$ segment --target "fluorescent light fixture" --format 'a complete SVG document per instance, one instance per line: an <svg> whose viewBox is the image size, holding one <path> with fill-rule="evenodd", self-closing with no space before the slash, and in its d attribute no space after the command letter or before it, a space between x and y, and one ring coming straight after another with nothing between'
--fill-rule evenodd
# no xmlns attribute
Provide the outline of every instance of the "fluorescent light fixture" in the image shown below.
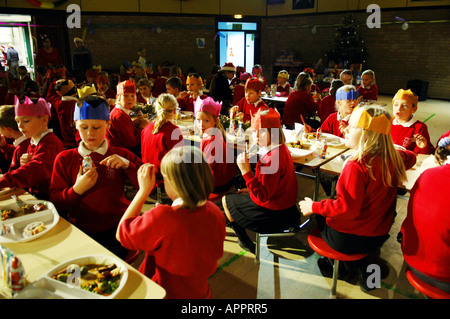
<svg viewBox="0 0 450 319"><path fill-rule="evenodd" d="M234 17L236 19L242 19L242 14L235 14Z"/></svg>

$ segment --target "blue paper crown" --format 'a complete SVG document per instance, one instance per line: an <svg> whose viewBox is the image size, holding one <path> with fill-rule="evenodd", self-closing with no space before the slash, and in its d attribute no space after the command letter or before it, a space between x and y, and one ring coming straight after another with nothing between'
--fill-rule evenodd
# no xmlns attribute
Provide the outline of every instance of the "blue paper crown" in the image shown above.
<svg viewBox="0 0 450 319"><path fill-rule="evenodd" d="M347 92L345 90L339 89L336 93L336 100L355 100L358 98L358 94L357 91L351 90Z"/></svg>
<svg viewBox="0 0 450 319"><path fill-rule="evenodd" d="M441 139L438 144L439 147L446 147L450 145L450 137L445 137Z"/></svg>
<svg viewBox="0 0 450 319"><path fill-rule="evenodd" d="M106 103L102 103L96 107L94 107L84 101L83 100L83 104L81 107L75 106L74 115L74 121L79 120L102 120L109 121L109 111L108 107Z"/></svg>

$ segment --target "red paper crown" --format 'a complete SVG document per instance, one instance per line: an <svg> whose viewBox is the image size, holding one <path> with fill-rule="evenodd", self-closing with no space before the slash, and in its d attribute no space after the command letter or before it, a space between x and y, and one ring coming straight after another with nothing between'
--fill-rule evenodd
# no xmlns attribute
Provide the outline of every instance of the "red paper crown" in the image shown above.
<svg viewBox="0 0 450 319"><path fill-rule="evenodd" d="M262 91L266 88L264 88L264 84L262 80L258 78L250 78L246 81L245 88L246 89L251 89L257 91Z"/></svg>
<svg viewBox="0 0 450 319"><path fill-rule="evenodd" d="M15 116L43 116L47 115L47 116L51 117L51 105L42 98L39 98L36 104L27 96L25 96L24 103L20 103L20 100L15 95Z"/></svg>
<svg viewBox="0 0 450 319"><path fill-rule="evenodd" d="M281 122L279 113L274 109L272 108L266 108L264 109L260 109L253 118L251 122L251 126L254 130L258 130L264 128L280 128L281 126Z"/></svg>
<svg viewBox="0 0 450 319"><path fill-rule="evenodd" d="M127 80L123 82L120 82L117 87L117 95L132 94L136 94L136 88L134 82L130 81L131 80Z"/></svg>

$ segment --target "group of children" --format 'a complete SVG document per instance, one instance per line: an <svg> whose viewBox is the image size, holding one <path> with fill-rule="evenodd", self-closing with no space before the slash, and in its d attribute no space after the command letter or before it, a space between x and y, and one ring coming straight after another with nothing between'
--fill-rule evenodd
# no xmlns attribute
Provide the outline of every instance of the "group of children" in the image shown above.
<svg viewBox="0 0 450 319"><path fill-rule="evenodd" d="M394 118L382 107L370 104L356 106L359 97L357 89L352 85L332 86L337 111L328 116L321 125L322 131L345 137L346 146L355 150L345 166L336 186L336 198L316 202L306 199L297 203L298 186L293 161L286 145L282 127L284 121L276 110L267 106L260 96L267 86L260 75L248 78L244 86L244 97L230 110L252 123L253 140L259 147L256 165L252 166L248 152L241 152L236 159L229 159L225 131L218 119L224 105L201 93L202 78L197 74L188 74L186 83L189 93L183 94L183 85L179 76L165 79L166 91L157 96L154 105L156 116L154 121L140 118L134 121L130 115L141 91L132 80L121 81L117 87L114 108L108 101L104 90L90 86L79 89L68 79L53 82L48 91L54 91L62 98L47 101L43 98L16 97L14 107L4 105L0 110L0 148L11 160L11 167L0 179L0 188L11 187L25 188L38 197L51 200L64 217L123 259L132 250L144 250L146 254L140 270L165 288L168 298L211 298L208 278L216 269L218 259L222 256L226 224L236 232L240 246L254 253L255 245L246 233L246 229L259 232L276 232L300 225L300 215L296 204L305 216L314 213L323 237L333 248L346 253L370 253L383 245L394 219L397 184L405 179L405 171L415 160L414 152L401 152L398 148L429 154L434 152L425 124L414 119L418 101L417 96L410 91L401 90L394 96ZM180 106L194 113L195 125L202 131L200 147L186 146L180 129L172 122ZM141 213L147 197L158 187L163 187L173 205L158 205L148 212ZM62 129L75 138L76 146L67 146L48 128L54 105ZM309 75L302 71L288 98L306 99L313 83ZM128 179L138 192L131 202L126 198L124 188ZM209 201L211 194L222 194L223 212ZM233 191L233 179L238 173L243 177L245 188ZM438 148L443 155L449 148L448 136L444 136ZM366 260L355 264L364 286L365 274L362 270ZM293 122L302 120L301 113L292 112ZM323 268L329 266L325 260L320 262ZM305 131L314 129L305 123ZM8 144L4 138L14 141Z"/></svg>

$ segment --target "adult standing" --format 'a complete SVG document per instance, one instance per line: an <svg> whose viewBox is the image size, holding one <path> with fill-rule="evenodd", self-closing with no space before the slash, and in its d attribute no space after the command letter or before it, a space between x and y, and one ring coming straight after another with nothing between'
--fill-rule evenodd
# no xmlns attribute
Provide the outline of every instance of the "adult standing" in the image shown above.
<svg viewBox="0 0 450 319"><path fill-rule="evenodd" d="M225 65L218 71L216 75L212 78L210 86L210 96L217 102L222 102L221 114L229 115L228 114L229 109L232 105L233 93L230 87L230 82L233 78L236 71L236 67L231 63L225 63Z"/></svg>
<svg viewBox="0 0 450 319"><path fill-rule="evenodd" d="M79 37L75 37L74 42L76 46L73 52L72 67L73 71L78 83L85 81L85 71L91 69L93 65L93 61L91 53L89 49L84 45L84 41Z"/></svg>
<svg viewBox="0 0 450 319"><path fill-rule="evenodd" d="M7 64L7 59L6 55L5 48L2 44L0 47L0 71L5 71L5 68Z"/></svg>
<svg viewBox="0 0 450 319"><path fill-rule="evenodd" d="M9 72L12 76L14 78L18 78L19 76L18 75L17 68L19 65L19 55L17 50L15 50L12 43L10 43L6 46L8 46L7 53L7 64Z"/></svg>
<svg viewBox="0 0 450 319"><path fill-rule="evenodd" d="M59 52L56 48L52 47L52 44L50 39L48 36L44 36L43 39L43 47L37 50L35 62L36 66L54 67L55 66L63 64L62 59Z"/></svg>

